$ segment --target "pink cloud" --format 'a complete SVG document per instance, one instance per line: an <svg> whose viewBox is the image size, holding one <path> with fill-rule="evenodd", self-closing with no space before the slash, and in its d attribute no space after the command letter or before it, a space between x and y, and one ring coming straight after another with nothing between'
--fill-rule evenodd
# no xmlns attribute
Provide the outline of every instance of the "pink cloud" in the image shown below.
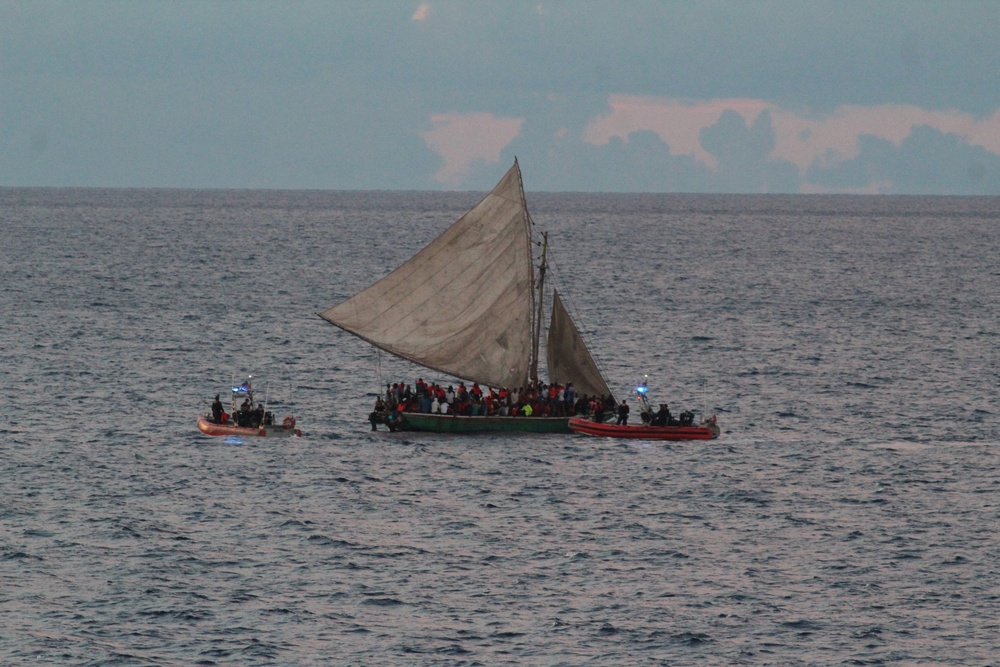
<svg viewBox="0 0 1000 667"><path fill-rule="evenodd" d="M412 20L416 22L421 22L425 21L428 15L430 10L430 5L426 2L422 2L417 8L412 16Z"/></svg>
<svg viewBox="0 0 1000 667"><path fill-rule="evenodd" d="M501 118L488 113L479 112L470 114L448 113L431 116L432 129L421 134L427 146L444 160L444 164L433 176L436 181L448 186L457 187L476 161L498 163L501 151L517 137L524 122L524 118Z"/></svg>
<svg viewBox="0 0 1000 667"><path fill-rule="evenodd" d="M714 157L702 148L699 141L699 131L716 123L725 110L735 110L750 124L765 110L771 113L776 142L771 158L787 160L803 169L814 163L844 160L856 157L858 150L858 137L864 134L874 135L899 145L917 125L926 125L947 133L958 135L968 142L1000 155L1000 111L983 120L955 110L932 111L906 105L842 106L826 116L806 117L759 100L738 98L697 101L635 96L614 95L609 100L610 112L593 120L585 131L584 140L602 146L615 136L627 141L628 134L642 129L656 132L675 154L690 155L710 166L715 167Z"/></svg>
<svg viewBox="0 0 1000 667"><path fill-rule="evenodd" d="M626 140L631 132L643 130L653 131L670 146L671 152L676 155L691 155L708 165L715 167L715 158L702 148L699 141L699 132L704 128L715 124L723 112L730 109L739 112L749 123L769 106L759 100L743 99L731 99L704 101L681 100L636 96L614 95L609 99L610 113L593 120L585 130L584 140L596 145L605 145L613 136Z"/></svg>
<svg viewBox="0 0 1000 667"><path fill-rule="evenodd" d="M992 117L980 120L971 115L953 110L932 111L905 105L881 105L872 107L842 106L830 115L813 119L804 119L788 111L771 109L777 143L772 156L788 160L803 168L817 161L830 158L845 159L856 157L858 149L858 137L863 134L873 135L889 141L898 146L909 136L914 126L926 125L945 133L955 134L970 144L978 145L995 154L1000 154L1000 111Z"/></svg>

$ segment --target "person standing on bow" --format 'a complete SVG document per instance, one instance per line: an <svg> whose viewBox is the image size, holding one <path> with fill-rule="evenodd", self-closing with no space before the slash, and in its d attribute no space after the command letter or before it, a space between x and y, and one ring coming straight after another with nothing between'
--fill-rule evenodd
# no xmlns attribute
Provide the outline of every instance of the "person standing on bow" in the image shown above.
<svg viewBox="0 0 1000 667"><path fill-rule="evenodd" d="M222 417L223 407L220 398L220 394L217 394L214 401L211 406L213 421L216 424L220 424L222 420L221 415Z"/></svg>

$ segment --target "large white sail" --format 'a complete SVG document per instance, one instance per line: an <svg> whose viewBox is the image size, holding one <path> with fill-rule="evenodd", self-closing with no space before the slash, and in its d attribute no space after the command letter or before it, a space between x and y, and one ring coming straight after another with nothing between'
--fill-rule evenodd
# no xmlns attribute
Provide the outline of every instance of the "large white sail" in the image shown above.
<svg viewBox="0 0 1000 667"><path fill-rule="evenodd" d="M553 302L551 320L547 342L547 360L549 380L553 383L565 384L572 382L577 395L603 396L612 394L577 328L556 291L553 295Z"/></svg>
<svg viewBox="0 0 1000 667"><path fill-rule="evenodd" d="M517 387L528 381L533 334L534 274L532 261L530 224L524 200L519 167L517 161L489 194L415 256L370 287L347 300L320 313L322 318L390 353L453 376L493 387Z"/></svg>

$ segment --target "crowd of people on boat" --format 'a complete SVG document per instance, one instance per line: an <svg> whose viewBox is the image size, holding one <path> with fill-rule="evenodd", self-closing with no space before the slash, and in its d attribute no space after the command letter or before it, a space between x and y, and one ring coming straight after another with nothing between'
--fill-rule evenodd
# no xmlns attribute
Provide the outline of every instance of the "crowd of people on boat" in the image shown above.
<svg viewBox="0 0 1000 667"><path fill-rule="evenodd" d="M271 412L265 412L263 404L258 403L256 408L253 407L249 397L245 398L240 407L231 415L224 410L219 394L217 393L211 407L212 415L211 422L217 424L229 424L231 419L236 426L247 428L258 428L262 425L271 425L273 421Z"/></svg>
<svg viewBox="0 0 1000 667"><path fill-rule="evenodd" d="M691 426L694 421L695 413L688 411L681 412L676 419L670 411L669 404L663 403L659 404L658 408L655 412L648 400L648 390L647 383L644 379L635 389L635 396L639 405L641 421L646 425L653 426ZM623 400L618 412L618 425L627 425L628 414L629 410L626 404Z"/></svg>
<svg viewBox="0 0 1000 667"><path fill-rule="evenodd" d="M653 426L692 426L695 416L693 412L687 411L681 412L676 419L671 413L668 404L659 404L659 409L655 412L649 409L641 413L643 423Z"/></svg>
<svg viewBox="0 0 1000 667"><path fill-rule="evenodd" d="M551 417L592 416L603 421L603 414L615 411L616 403L612 396L577 395L572 383L546 385L540 381L516 388L483 388L475 382L468 386L460 380L456 386L425 382L421 377L413 385L400 382L386 385L384 396L379 396L369 419L374 431L377 423L384 423L389 415L400 413L450 414L468 416Z"/></svg>

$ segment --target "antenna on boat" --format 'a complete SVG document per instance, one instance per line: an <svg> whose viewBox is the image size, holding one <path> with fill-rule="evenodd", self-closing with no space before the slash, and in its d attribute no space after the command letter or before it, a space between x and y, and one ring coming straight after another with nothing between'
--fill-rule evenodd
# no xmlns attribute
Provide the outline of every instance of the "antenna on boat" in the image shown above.
<svg viewBox="0 0 1000 667"><path fill-rule="evenodd" d="M641 382L635 387L635 396L640 408L640 415L647 415L651 420L653 411L649 403L647 395L648 389L648 375L644 374ZM646 422L645 416L642 421Z"/></svg>

